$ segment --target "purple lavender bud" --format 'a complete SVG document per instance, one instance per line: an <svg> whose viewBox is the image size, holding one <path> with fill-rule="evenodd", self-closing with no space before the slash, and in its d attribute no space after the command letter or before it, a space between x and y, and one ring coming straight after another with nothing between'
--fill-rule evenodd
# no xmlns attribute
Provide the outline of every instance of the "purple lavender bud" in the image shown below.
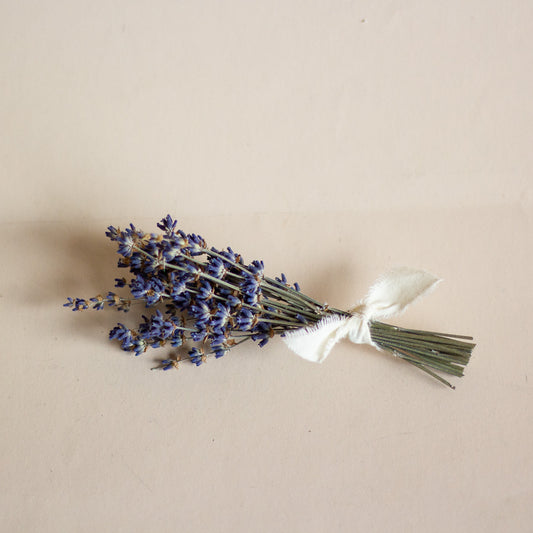
<svg viewBox="0 0 533 533"><path fill-rule="evenodd" d="M137 356L138 356L145 352L147 348L147 345L144 339L134 339L132 345L132 351L134 351L136 357Z"/></svg>
<svg viewBox="0 0 533 533"><path fill-rule="evenodd" d="M239 313L236 320L237 326L241 331L246 331L250 329L252 325L253 321L254 315L249 309L243 308Z"/></svg>
<svg viewBox="0 0 533 533"><path fill-rule="evenodd" d="M177 220L174 220L168 213L167 216L160 221L161 222L157 224L157 227L164 231L169 235L173 234L177 224Z"/></svg>
<svg viewBox="0 0 533 533"><path fill-rule="evenodd" d="M115 227L111 226L110 225L105 233L105 235L112 241L116 241L118 237L119 232L118 231Z"/></svg>
<svg viewBox="0 0 533 533"><path fill-rule="evenodd" d="M199 291L196 298L199 300L207 301L213 297L215 293L215 289L213 285L211 285L208 281L204 280L200 283L200 286Z"/></svg>
<svg viewBox="0 0 533 533"><path fill-rule="evenodd" d="M102 297L95 297L90 299L90 301L93 303L92 308L96 310L102 310L104 307L104 301Z"/></svg>
<svg viewBox="0 0 533 533"><path fill-rule="evenodd" d="M211 317L211 311L209 306L206 302L199 300L195 305L191 305L189 313L195 320L197 326L204 325L208 323Z"/></svg>
<svg viewBox="0 0 533 533"><path fill-rule="evenodd" d="M217 257L213 257L209 259L207 267L207 273L212 276L218 279L222 279L226 272L226 268L224 264L223 260Z"/></svg>
<svg viewBox="0 0 533 533"><path fill-rule="evenodd" d="M203 352L198 349L199 348L193 347L188 353L191 362L199 366L201 365L203 361L202 360Z"/></svg>
<svg viewBox="0 0 533 533"><path fill-rule="evenodd" d="M177 330L175 330L171 338L170 342L172 347L178 347L182 346L183 342L183 335L181 331Z"/></svg>
<svg viewBox="0 0 533 533"><path fill-rule="evenodd" d="M191 339L196 342L202 342L206 339L207 335L207 331L204 327L200 326L196 331L192 331L190 334Z"/></svg>

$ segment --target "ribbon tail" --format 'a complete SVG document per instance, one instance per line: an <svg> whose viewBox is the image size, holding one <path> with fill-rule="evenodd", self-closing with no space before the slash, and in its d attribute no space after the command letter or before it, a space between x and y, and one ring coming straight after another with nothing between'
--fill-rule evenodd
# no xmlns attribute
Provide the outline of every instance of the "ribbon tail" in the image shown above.
<svg viewBox="0 0 533 533"><path fill-rule="evenodd" d="M283 340L288 347L295 353L308 361L321 363L325 360L337 342L343 338L346 334L344 326L350 318L339 315L332 315L321 320L314 326L300 329L286 333Z"/></svg>
<svg viewBox="0 0 533 533"><path fill-rule="evenodd" d="M432 291L441 280L429 272L404 267L391 270L382 276L374 283L360 306L354 309L362 314L370 321L393 317L402 314L408 306L416 301L423 295Z"/></svg>

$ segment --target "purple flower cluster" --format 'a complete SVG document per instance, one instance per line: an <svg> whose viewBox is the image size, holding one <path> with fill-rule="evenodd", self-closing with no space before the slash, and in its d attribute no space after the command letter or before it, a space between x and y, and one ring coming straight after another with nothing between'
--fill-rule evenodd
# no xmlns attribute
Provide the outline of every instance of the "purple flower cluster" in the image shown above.
<svg viewBox="0 0 533 533"><path fill-rule="evenodd" d="M119 267L129 269L132 279L116 278L115 287L128 287L132 298L123 298L112 292L89 299L69 298L64 305L75 310L93 309L100 310L107 305L126 312L135 301L142 301L147 308L156 308L152 316L145 316L135 330L120 323L110 331L110 338L118 340L123 350L139 355L151 347L156 348L169 344L174 348L189 346L188 359L199 367L210 354L219 358L234 346L250 339L263 346L275 335L316 322L329 312L327 308L301 293L298 285L289 286L285 277L272 279L265 276L263 262L255 260L248 264L229 247L223 250L208 247L204 239L197 234L188 234L176 228L177 222L168 215L156 226L163 232L158 234L141 232L132 224L124 230L110 226L105 234L118 245ZM181 357L163 360L160 367L166 370L176 366Z"/></svg>

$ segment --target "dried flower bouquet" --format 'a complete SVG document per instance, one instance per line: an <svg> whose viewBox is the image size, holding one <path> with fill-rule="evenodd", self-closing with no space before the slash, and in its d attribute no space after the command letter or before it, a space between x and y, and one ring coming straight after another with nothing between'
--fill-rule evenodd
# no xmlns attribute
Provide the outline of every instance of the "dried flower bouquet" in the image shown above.
<svg viewBox="0 0 533 533"><path fill-rule="evenodd" d="M131 225L123 231L110 226L105 234L118 244L119 267L129 269L132 279L116 278L115 287L129 287L131 298L125 298L111 292L88 299L70 297L64 305L75 311L92 308L98 310L108 306L127 312L135 301L155 310L134 329L120 323L112 329L109 336L119 341L122 349L137 355L144 353L148 347L157 348L166 345L181 349L175 357L163 360L159 368L166 370L177 367L182 360L188 360L199 366L210 356L220 358L235 346L249 340L255 341L262 347L276 335L281 335L289 348L305 359L321 363L340 339L347 338L356 343L369 344L405 360L445 384L454 388L439 372L461 377L474 347L470 337L405 329L383 323L381 319L397 315L420 296L433 288L439 280L427 272L405 268L395 269L378 280L361 304L347 311L332 308L301 292L298 282L290 285L284 275L273 279L265 275L263 262L256 260L246 264L241 255L228 248L221 250L208 246L200 235L186 233L176 228L177 222L168 214L157 226L163 233L145 233Z"/></svg>

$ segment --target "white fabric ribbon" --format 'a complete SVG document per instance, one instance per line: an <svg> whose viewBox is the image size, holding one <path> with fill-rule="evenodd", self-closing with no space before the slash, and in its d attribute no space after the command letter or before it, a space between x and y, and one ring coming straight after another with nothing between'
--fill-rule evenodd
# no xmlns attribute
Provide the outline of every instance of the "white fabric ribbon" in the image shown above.
<svg viewBox="0 0 533 533"><path fill-rule="evenodd" d="M369 325L370 321L383 319L399 315L412 303L420 297L433 289L441 280L430 273L405 267L400 267L392 270L380 277L371 287L367 295L360 304L348 311L352 316L333 315L326 317L312 327L304 328L287 333L283 339L287 346L300 357L313 362L323 362L336 343L345 338L356 344L368 344L377 347L371 340Z"/></svg>

